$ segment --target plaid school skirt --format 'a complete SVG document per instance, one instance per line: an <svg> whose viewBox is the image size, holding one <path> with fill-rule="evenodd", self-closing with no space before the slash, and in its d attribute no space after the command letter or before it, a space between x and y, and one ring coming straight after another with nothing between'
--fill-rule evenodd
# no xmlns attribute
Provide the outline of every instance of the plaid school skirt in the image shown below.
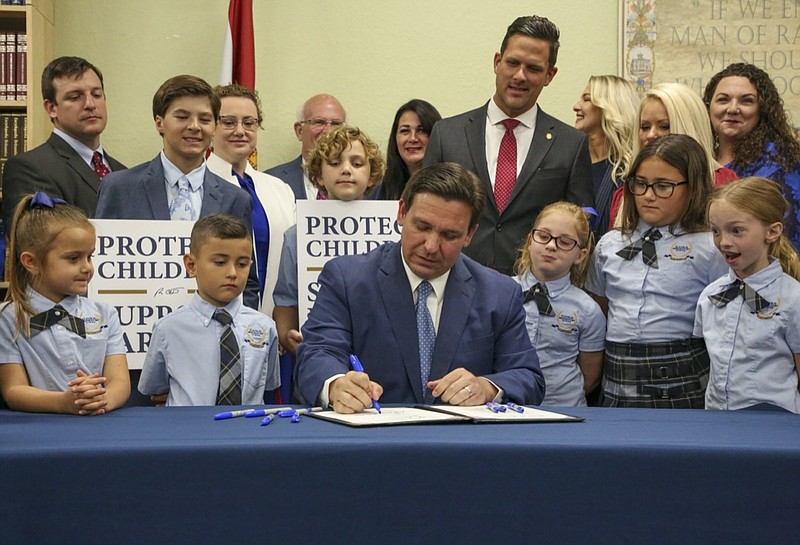
<svg viewBox="0 0 800 545"><path fill-rule="evenodd" d="M709 373L709 357L703 339L692 339L645 344L606 342L605 357L600 405L606 407L679 408L704 408L704 399Z"/></svg>

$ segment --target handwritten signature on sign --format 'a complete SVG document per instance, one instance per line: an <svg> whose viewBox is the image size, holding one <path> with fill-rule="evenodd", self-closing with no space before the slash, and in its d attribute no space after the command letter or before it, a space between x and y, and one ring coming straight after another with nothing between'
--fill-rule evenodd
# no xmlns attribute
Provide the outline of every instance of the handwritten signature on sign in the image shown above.
<svg viewBox="0 0 800 545"><path fill-rule="evenodd" d="M154 293L154 297L161 295L177 295L183 293L186 289L183 287L178 287L166 288L162 287L157 289Z"/></svg>

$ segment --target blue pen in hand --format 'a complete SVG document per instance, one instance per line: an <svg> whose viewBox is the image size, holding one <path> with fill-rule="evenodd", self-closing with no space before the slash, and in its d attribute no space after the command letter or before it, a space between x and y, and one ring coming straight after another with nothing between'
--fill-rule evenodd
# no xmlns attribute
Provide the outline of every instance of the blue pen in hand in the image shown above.
<svg viewBox="0 0 800 545"><path fill-rule="evenodd" d="M363 373L364 371L363 367L358 357L354 355L350 355L350 361L352 366L355 371ZM373 399L372 404L373 408L379 413L381 413L381 409L378 401Z"/></svg>

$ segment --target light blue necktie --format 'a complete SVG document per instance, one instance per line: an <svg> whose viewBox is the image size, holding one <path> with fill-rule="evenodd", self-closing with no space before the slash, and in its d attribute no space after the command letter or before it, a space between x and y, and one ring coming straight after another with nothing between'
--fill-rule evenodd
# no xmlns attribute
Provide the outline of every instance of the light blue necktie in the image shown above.
<svg viewBox="0 0 800 545"><path fill-rule="evenodd" d="M419 344L419 350L423 395L426 390L426 386L429 379L432 357L434 349L436 336L432 318L427 305L427 301L428 297L433 291L432 287L428 281L424 281L417 287L417 292L418 298L415 306L418 334Z"/></svg>
<svg viewBox="0 0 800 545"><path fill-rule="evenodd" d="M171 220L184 221L190 221L194 219L193 214L193 207L190 195L191 190L188 179L184 176L178 180L178 191L170 206L170 216Z"/></svg>

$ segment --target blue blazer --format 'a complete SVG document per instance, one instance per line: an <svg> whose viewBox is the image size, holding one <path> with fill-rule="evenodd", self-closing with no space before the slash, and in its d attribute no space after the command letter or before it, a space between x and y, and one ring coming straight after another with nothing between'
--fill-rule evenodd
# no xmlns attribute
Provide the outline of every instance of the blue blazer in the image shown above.
<svg viewBox="0 0 800 545"><path fill-rule="evenodd" d="M129 169L110 173L104 179L100 187L95 215L99 219L127 219L170 220L168 199L163 169L160 154L152 160ZM206 169L203 185L203 196L200 217L216 213L225 213L233 215L241 219L252 232L252 200L249 194ZM247 306L258 309L259 299L259 286L255 270L251 270L251 274L244 293L244 301Z"/></svg>
<svg viewBox="0 0 800 545"><path fill-rule="evenodd" d="M289 162L276 166L263 172L276 177L280 179L290 186L295 195L296 200L303 200L307 199L302 164L302 159L299 155L297 158Z"/></svg>
<svg viewBox="0 0 800 545"><path fill-rule="evenodd" d="M315 303L303 328L304 342L299 346L296 377L299 394L310 404L316 401L326 379L349 370L349 353L358 355L371 379L384 387L381 402L400 403L434 403L431 392L422 388L415 312L412 292L402 261L399 243L388 243L366 254L339 257L327 262L319 278L320 289ZM505 391L508 398L518 403L538 405L544 397L544 381L535 349L531 345L526 328L521 288L514 281L461 255L451 270L447 283L431 367L430 379L437 379L460 367L490 380Z"/></svg>

